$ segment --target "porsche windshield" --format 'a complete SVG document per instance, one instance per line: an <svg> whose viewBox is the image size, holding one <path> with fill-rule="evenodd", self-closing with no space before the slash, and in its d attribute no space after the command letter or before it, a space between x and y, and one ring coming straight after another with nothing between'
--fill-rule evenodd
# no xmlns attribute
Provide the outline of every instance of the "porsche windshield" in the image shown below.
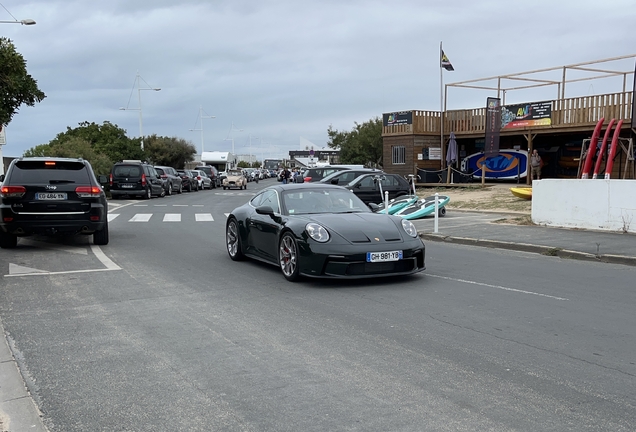
<svg viewBox="0 0 636 432"><path fill-rule="evenodd" d="M325 213L338 213L367 212L371 211L362 201L349 190L332 188L328 189L309 189L285 191L282 197L284 205L289 215Z"/></svg>

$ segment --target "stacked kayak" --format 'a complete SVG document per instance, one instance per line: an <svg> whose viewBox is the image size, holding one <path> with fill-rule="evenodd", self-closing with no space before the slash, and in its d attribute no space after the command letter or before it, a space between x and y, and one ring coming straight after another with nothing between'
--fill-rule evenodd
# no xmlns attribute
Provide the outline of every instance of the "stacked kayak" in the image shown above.
<svg viewBox="0 0 636 432"><path fill-rule="evenodd" d="M418 219L434 213L435 209L435 196L431 196L418 200L413 203L402 208L394 214L408 220ZM444 216L446 212L445 206L450 202L450 197L441 195L438 195L438 212L439 216Z"/></svg>
<svg viewBox="0 0 636 432"><path fill-rule="evenodd" d="M411 205L417 201L419 197L410 195L408 196L404 196L390 200L388 204L388 210L388 214L394 214L396 213L405 207ZM387 213L387 209L384 208L384 204L380 204L377 213L381 213L385 214Z"/></svg>

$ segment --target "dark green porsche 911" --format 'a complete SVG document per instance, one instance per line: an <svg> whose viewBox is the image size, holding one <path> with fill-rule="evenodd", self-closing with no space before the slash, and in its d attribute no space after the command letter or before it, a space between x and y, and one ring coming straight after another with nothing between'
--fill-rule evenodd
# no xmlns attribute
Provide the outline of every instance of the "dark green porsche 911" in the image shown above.
<svg viewBox="0 0 636 432"><path fill-rule="evenodd" d="M358 278L403 275L419 272L425 269L425 247L412 223L397 216L374 213L350 191L340 186L316 183L280 184L263 190L244 205L237 208L229 214L226 226L226 246L231 259L237 261L247 257L278 265L286 279L293 281L302 276L328 278Z"/></svg>

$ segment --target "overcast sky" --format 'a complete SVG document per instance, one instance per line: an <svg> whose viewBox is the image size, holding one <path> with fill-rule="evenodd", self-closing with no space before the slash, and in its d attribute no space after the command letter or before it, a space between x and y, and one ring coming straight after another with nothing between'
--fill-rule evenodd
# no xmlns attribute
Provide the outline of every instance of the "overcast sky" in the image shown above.
<svg viewBox="0 0 636 432"><path fill-rule="evenodd" d="M0 24L0 35L9 37L27 61L27 69L48 97L34 107L23 106L8 127L4 156L20 156L25 150L53 139L57 134L84 121L100 123L109 121L125 129L130 137L139 137L138 92L141 96L144 133L189 139L201 150L201 129L199 107L215 119L203 119L205 151L230 151L233 136L236 154L250 151L258 157L279 157L301 148L301 137L320 147L326 146L328 126L344 132L383 113L404 110L440 110L439 42L456 70L443 73L444 84L627 55L636 54L636 8L633 0L536 0L532 1L416 0L383 1L365 0L229 0L0 0L0 20L34 19L37 25ZM448 94L448 109L479 108L496 92L451 88ZM622 91L622 78L582 82L567 88L566 97ZM507 93L507 104L556 98L556 87ZM634 70L634 59L612 63L612 70ZM142 78L141 88L159 87L162 91L138 91L134 87L137 71ZM631 90L634 77L629 75L627 87ZM561 80L560 70L549 79Z"/></svg>

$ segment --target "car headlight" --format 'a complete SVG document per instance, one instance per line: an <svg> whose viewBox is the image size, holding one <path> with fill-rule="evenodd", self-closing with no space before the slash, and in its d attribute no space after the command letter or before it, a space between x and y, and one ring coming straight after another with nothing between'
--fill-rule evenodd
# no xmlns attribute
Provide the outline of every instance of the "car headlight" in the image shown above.
<svg viewBox="0 0 636 432"><path fill-rule="evenodd" d="M310 237L314 240L318 242L327 242L329 239L329 234L327 230L322 226L316 223L308 223L306 226L306 231Z"/></svg>
<svg viewBox="0 0 636 432"><path fill-rule="evenodd" d="M412 237L417 237L417 230L410 220L404 219L403 218L401 222L403 228L408 235Z"/></svg>

